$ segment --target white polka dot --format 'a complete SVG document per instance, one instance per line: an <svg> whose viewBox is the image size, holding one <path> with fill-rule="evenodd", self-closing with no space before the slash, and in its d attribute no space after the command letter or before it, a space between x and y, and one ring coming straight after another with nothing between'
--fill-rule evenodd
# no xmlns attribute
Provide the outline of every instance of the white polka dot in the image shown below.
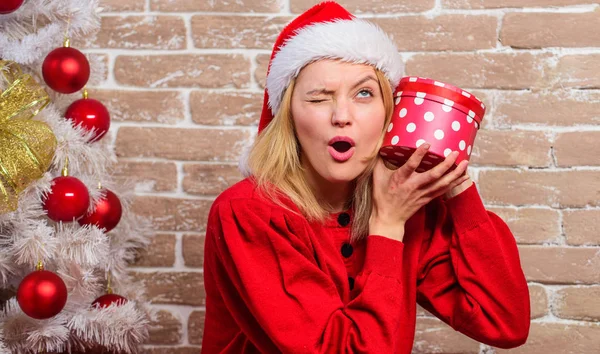
<svg viewBox="0 0 600 354"><path fill-rule="evenodd" d="M433 154L429 154L427 155L430 159L437 160L439 159L439 157Z"/></svg>
<svg viewBox="0 0 600 354"><path fill-rule="evenodd" d="M429 122L433 121L435 117L433 113L431 112L426 112L424 116L424 119L428 122Z"/></svg>
<svg viewBox="0 0 600 354"><path fill-rule="evenodd" d="M426 93L422 92L418 92L417 91L416 96L420 98L424 98L426 97Z"/></svg>
<svg viewBox="0 0 600 354"><path fill-rule="evenodd" d="M401 149L408 151L409 151L412 149L408 147L401 147Z"/></svg>
<svg viewBox="0 0 600 354"><path fill-rule="evenodd" d="M464 140L461 140L459 143L459 147L461 151L465 151L464 150L466 146L466 144Z"/></svg>
<svg viewBox="0 0 600 354"><path fill-rule="evenodd" d="M398 93L397 91L396 97L400 97L402 95L403 91L399 91Z"/></svg>
<svg viewBox="0 0 600 354"><path fill-rule="evenodd" d="M452 150L448 148L444 150L444 156L447 157L452 153Z"/></svg>
<svg viewBox="0 0 600 354"><path fill-rule="evenodd" d="M385 148L389 150L393 150L395 148L392 146L386 146Z"/></svg>
<svg viewBox="0 0 600 354"><path fill-rule="evenodd" d="M428 165L432 165L432 163L428 161L422 161L423 164Z"/></svg>
<svg viewBox="0 0 600 354"><path fill-rule="evenodd" d="M425 171L423 168L417 168L416 171L417 172L421 173Z"/></svg>
<svg viewBox="0 0 600 354"><path fill-rule="evenodd" d="M434 85L436 86L443 87L445 86L445 84L437 81L434 81Z"/></svg>
<svg viewBox="0 0 600 354"><path fill-rule="evenodd" d="M403 157L406 155L400 152L394 152L394 155L401 157Z"/></svg>
<svg viewBox="0 0 600 354"><path fill-rule="evenodd" d="M475 113L471 110L470 109L468 115L472 118L476 117L475 116Z"/></svg>
<svg viewBox="0 0 600 354"><path fill-rule="evenodd" d="M407 132L411 133L415 131L416 129L416 124L412 123L409 123L406 127Z"/></svg>
<svg viewBox="0 0 600 354"><path fill-rule="evenodd" d="M473 118L469 117L471 116L466 116L467 121L470 125L473 121Z"/></svg>
<svg viewBox="0 0 600 354"><path fill-rule="evenodd" d="M424 142L425 144L425 140L424 139L420 139L416 141L416 147L420 147Z"/></svg>
<svg viewBox="0 0 600 354"><path fill-rule="evenodd" d="M391 131L393 128L393 123L390 123L388 127L387 132L391 132Z"/></svg>
<svg viewBox="0 0 600 354"><path fill-rule="evenodd" d="M434 135L437 140L441 140L443 139L445 135L443 131L440 129L439 129L434 132Z"/></svg>
<svg viewBox="0 0 600 354"><path fill-rule="evenodd" d="M397 97L395 101L395 105L398 105L401 101L401 97Z"/></svg>
<svg viewBox="0 0 600 354"><path fill-rule="evenodd" d="M383 156L388 156L387 153L383 152L380 152L380 155Z"/></svg>
<svg viewBox="0 0 600 354"><path fill-rule="evenodd" d="M392 145L397 145L399 141L399 137L398 136L394 136L391 141Z"/></svg>
<svg viewBox="0 0 600 354"><path fill-rule="evenodd" d="M419 105L423 104L424 100L423 98L418 98L418 97L414 99L414 103L417 105Z"/></svg>
<svg viewBox="0 0 600 354"><path fill-rule="evenodd" d="M417 77L410 77L409 80L411 82L416 82L417 81Z"/></svg>
<svg viewBox="0 0 600 354"><path fill-rule="evenodd" d="M447 113L451 112L452 108L452 107L446 105L442 105L443 112L444 110Z"/></svg>
<svg viewBox="0 0 600 354"><path fill-rule="evenodd" d="M467 149L467 153L470 157L471 152L471 148L472 148L470 144Z"/></svg>
<svg viewBox="0 0 600 354"><path fill-rule="evenodd" d="M459 131L461 126L459 122L458 121L454 121L452 124L452 129L457 132Z"/></svg>
<svg viewBox="0 0 600 354"><path fill-rule="evenodd" d="M448 99L444 99L444 105L452 107L454 105L454 101Z"/></svg>
<svg viewBox="0 0 600 354"><path fill-rule="evenodd" d="M399 113L399 117L402 118L404 118L407 114L407 110L406 108L402 108Z"/></svg>
<svg viewBox="0 0 600 354"><path fill-rule="evenodd" d="M482 103L481 102L481 106L484 110L485 109L485 105Z"/></svg>
<svg viewBox="0 0 600 354"><path fill-rule="evenodd" d="M462 91L462 95L466 97L471 97L471 96L468 92Z"/></svg>

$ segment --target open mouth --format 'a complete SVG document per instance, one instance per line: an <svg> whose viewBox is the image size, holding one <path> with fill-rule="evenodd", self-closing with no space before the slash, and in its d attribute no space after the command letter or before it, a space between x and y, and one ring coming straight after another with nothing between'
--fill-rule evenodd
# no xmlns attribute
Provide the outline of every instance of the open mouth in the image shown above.
<svg viewBox="0 0 600 354"><path fill-rule="evenodd" d="M339 141L337 142L336 142L331 145L337 152L344 153L348 151L352 146L349 142L343 141Z"/></svg>

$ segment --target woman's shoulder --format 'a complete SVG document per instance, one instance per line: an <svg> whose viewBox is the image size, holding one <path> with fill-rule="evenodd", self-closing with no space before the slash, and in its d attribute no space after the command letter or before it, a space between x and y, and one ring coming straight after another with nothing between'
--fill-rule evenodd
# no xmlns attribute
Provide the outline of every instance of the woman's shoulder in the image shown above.
<svg viewBox="0 0 600 354"><path fill-rule="evenodd" d="M289 199L284 197L281 200L287 208L271 199L261 192L253 177L248 177L223 190L215 200L211 208L211 212L216 209L227 210L238 212L243 212L247 211L254 214L260 211L262 216L266 216L272 212L281 213L290 213L294 214L297 209Z"/></svg>

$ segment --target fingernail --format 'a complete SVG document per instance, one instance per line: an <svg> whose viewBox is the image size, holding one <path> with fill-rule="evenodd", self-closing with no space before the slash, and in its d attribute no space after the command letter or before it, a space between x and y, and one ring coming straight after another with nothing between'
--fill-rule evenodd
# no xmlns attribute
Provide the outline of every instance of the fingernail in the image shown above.
<svg viewBox="0 0 600 354"><path fill-rule="evenodd" d="M426 150L428 150L429 149L431 145L428 143L424 143L423 145Z"/></svg>

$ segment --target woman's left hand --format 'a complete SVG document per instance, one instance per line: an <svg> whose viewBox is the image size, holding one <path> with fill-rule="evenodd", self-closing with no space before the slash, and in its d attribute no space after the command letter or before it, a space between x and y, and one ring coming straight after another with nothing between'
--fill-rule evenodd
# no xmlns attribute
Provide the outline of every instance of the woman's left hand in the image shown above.
<svg viewBox="0 0 600 354"><path fill-rule="evenodd" d="M458 195L470 187L473 183L473 182L470 178L465 181L459 185L453 188L444 195L445 199L447 200L452 198Z"/></svg>

